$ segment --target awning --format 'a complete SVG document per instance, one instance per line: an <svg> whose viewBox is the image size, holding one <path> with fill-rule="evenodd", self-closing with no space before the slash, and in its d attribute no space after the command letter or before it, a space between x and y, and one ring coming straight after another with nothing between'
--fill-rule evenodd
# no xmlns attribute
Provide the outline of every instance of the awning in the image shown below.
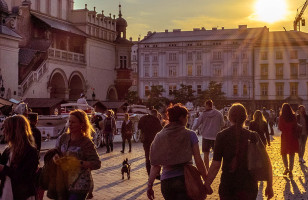
<svg viewBox="0 0 308 200"><path fill-rule="evenodd" d="M60 21L36 14L32 13L32 17L33 16L46 24L52 28L63 31L79 35L86 37L88 36L82 31L75 27L73 24L62 21Z"/></svg>
<svg viewBox="0 0 308 200"><path fill-rule="evenodd" d="M23 101L26 103L27 103L29 108L50 108L54 106L62 104L68 102L62 99L58 99L54 98L55 99L45 98L28 98Z"/></svg>
<svg viewBox="0 0 308 200"><path fill-rule="evenodd" d="M121 106L126 106L129 105L125 102L119 102L105 101L100 102L108 109L117 109L123 107Z"/></svg>

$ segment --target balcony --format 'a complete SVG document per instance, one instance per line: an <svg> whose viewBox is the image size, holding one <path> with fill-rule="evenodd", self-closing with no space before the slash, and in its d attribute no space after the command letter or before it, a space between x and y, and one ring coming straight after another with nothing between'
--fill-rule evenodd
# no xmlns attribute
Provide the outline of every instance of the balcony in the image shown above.
<svg viewBox="0 0 308 200"><path fill-rule="evenodd" d="M63 50L51 48L48 51L48 58L56 59L59 60L63 61L76 63L81 64L85 64L85 55L83 54L76 53Z"/></svg>

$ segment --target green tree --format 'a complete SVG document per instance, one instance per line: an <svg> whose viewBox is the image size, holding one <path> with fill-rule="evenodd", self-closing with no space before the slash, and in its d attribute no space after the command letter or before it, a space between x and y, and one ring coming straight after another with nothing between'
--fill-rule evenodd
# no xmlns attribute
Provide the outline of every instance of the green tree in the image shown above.
<svg viewBox="0 0 308 200"><path fill-rule="evenodd" d="M218 83L214 81L210 81L209 85L207 90L201 92L196 99L195 104L199 106L204 106L204 102L208 99L209 99L213 100L214 104L217 109L219 109L223 108L226 99L225 94L226 93L222 92L222 83Z"/></svg>
<svg viewBox="0 0 308 200"><path fill-rule="evenodd" d="M138 97L138 92L136 91L128 91L126 98L127 103L130 104L138 104L140 100L139 95Z"/></svg>
<svg viewBox="0 0 308 200"><path fill-rule="evenodd" d="M195 91L193 90L191 85L187 85L181 84L179 89L174 91L173 91L172 95L174 96L174 103L180 103L185 104L189 101L191 101L195 100L195 96L194 95Z"/></svg>
<svg viewBox="0 0 308 200"><path fill-rule="evenodd" d="M162 96L162 93L165 92L165 91L162 85L154 85L152 86L150 91L146 93L146 97L147 95L148 97L146 104L149 107L154 107L155 109L159 109L166 105L166 101L167 103L168 99Z"/></svg>

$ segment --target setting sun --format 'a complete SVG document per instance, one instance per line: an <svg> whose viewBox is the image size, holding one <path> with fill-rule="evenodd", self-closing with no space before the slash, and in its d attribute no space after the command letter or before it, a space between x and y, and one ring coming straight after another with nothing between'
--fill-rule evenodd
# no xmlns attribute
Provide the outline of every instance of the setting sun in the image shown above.
<svg viewBox="0 0 308 200"><path fill-rule="evenodd" d="M255 5L255 20L267 22L272 23L282 20L286 16L287 12L287 7L286 0L257 0L257 1Z"/></svg>

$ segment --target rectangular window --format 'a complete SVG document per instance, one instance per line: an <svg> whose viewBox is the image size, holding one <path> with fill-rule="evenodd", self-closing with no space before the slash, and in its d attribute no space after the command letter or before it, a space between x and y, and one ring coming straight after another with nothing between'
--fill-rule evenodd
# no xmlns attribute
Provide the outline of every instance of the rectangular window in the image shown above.
<svg viewBox="0 0 308 200"><path fill-rule="evenodd" d="M267 60L268 58L268 52L261 52L261 60Z"/></svg>
<svg viewBox="0 0 308 200"><path fill-rule="evenodd" d="M187 61L192 61L193 60L192 57L192 52L188 52L187 55Z"/></svg>
<svg viewBox="0 0 308 200"><path fill-rule="evenodd" d="M145 86L145 96L149 96L150 92L150 87L149 86Z"/></svg>
<svg viewBox="0 0 308 200"><path fill-rule="evenodd" d="M169 61L176 61L176 53L169 53Z"/></svg>
<svg viewBox="0 0 308 200"><path fill-rule="evenodd" d="M175 77L176 75L176 66L170 66L169 69L169 77Z"/></svg>
<svg viewBox="0 0 308 200"><path fill-rule="evenodd" d="M298 78L298 63L290 63L290 78L295 79L293 78Z"/></svg>
<svg viewBox="0 0 308 200"><path fill-rule="evenodd" d="M299 62L299 75L304 76L306 75L306 67L307 63L306 65L306 59L300 59Z"/></svg>
<svg viewBox="0 0 308 200"><path fill-rule="evenodd" d="M297 59L298 58L298 54L296 50L292 50L291 52L290 50L290 59Z"/></svg>
<svg viewBox="0 0 308 200"><path fill-rule="evenodd" d="M281 97L284 95L284 83L276 83L276 96Z"/></svg>
<svg viewBox="0 0 308 200"><path fill-rule="evenodd" d="M243 52L242 55L243 60L244 59L247 59L248 58L247 53Z"/></svg>
<svg viewBox="0 0 308 200"><path fill-rule="evenodd" d="M268 64L261 64L261 78L263 79L267 79L268 77Z"/></svg>
<svg viewBox="0 0 308 200"><path fill-rule="evenodd" d="M243 86L243 95L246 96L247 96L248 93L247 86L245 83Z"/></svg>
<svg viewBox="0 0 308 200"><path fill-rule="evenodd" d="M144 77L149 77L149 68L150 67L146 66L144 68Z"/></svg>
<svg viewBox="0 0 308 200"><path fill-rule="evenodd" d="M238 95L238 85L233 85L233 95L236 96Z"/></svg>
<svg viewBox="0 0 308 200"><path fill-rule="evenodd" d="M149 55L147 54L145 54L144 59L145 62L149 62Z"/></svg>
<svg viewBox="0 0 308 200"><path fill-rule="evenodd" d="M268 96L268 83L260 83L261 92L261 96Z"/></svg>
<svg viewBox="0 0 308 200"><path fill-rule="evenodd" d="M213 68L213 75L216 76L220 76L218 77L222 76L222 69L221 65L214 65Z"/></svg>
<svg viewBox="0 0 308 200"><path fill-rule="evenodd" d="M133 55L133 61L137 61L137 56L135 55Z"/></svg>
<svg viewBox="0 0 308 200"><path fill-rule="evenodd" d="M197 94L201 94L202 90L202 86L201 85L197 85Z"/></svg>
<svg viewBox="0 0 308 200"><path fill-rule="evenodd" d="M293 96L298 96L298 83L296 82L291 82L290 85L290 95Z"/></svg>
<svg viewBox="0 0 308 200"><path fill-rule="evenodd" d="M192 65L188 65L187 68L187 76L192 76Z"/></svg>
<svg viewBox="0 0 308 200"><path fill-rule="evenodd" d="M202 66L201 65L197 65L197 76L201 76L202 74Z"/></svg>
<svg viewBox="0 0 308 200"><path fill-rule="evenodd" d="M283 79L283 64L279 63L280 64L276 64L275 68L276 66L276 79Z"/></svg>
<svg viewBox="0 0 308 200"><path fill-rule="evenodd" d="M243 73L242 74L243 76L247 76L248 74L248 64L247 63L243 63L242 67Z"/></svg>
<svg viewBox="0 0 308 200"><path fill-rule="evenodd" d="M156 55L153 56L153 61L156 62L158 61L158 56Z"/></svg>
<svg viewBox="0 0 308 200"><path fill-rule="evenodd" d="M222 55L221 51L214 51L213 54L213 59L216 60L221 60L222 59Z"/></svg>
<svg viewBox="0 0 308 200"><path fill-rule="evenodd" d="M202 55L201 52L197 52L197 60L201 60L202 59Z"/></svg>
<svg viewBox="0 0 308 200"><path fill-rule="evenodd" d="M232 58L234 59L238 59L238 53L236 52L232 52Z"/></svg>
<svg viewBox="0 0 308 200"><path fill-rule="evenodd" d="M158 67L157 66L153 66L153 77L158 77Z"/></svg>
<svg viewBox="0 0 308 200"><path fill-rule="evenodd" d="M283 55L282 51L276 51L276 59L279 60L283 59Z"/></svg>
<svg viewBox="0 0 308 200"><path fill-rule="evenodd" d="M173 93L176 89L176 85L169 85L169 95L173 95Z"/></svg>
<svg viewBox="0 0 308 200"><path fill-rule="evenodd" d="M233 63L232 66L232 74L233 76L237 76L238 74L238 63Z"/></svg>
<svg viewBox="0 0 308 200"><path fill-rule="evenodd" d="M127 57L125 56L120 56L120 68L123 69L123 68L126 69L127 67Z"/></svg>

